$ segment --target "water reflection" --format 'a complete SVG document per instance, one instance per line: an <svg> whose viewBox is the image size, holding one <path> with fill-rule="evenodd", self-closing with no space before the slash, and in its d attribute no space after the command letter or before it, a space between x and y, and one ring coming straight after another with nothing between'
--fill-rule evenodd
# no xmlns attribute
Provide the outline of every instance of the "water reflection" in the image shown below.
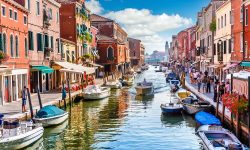
<svg viewBox="0 0 250 150"><path fill-rule="evenodd" d="M176 115L170 114L161 114L161 120L162 124L166 127L177 126L183 125L182 124L184 120L183 115L181 114L174 114Z"/></svg>

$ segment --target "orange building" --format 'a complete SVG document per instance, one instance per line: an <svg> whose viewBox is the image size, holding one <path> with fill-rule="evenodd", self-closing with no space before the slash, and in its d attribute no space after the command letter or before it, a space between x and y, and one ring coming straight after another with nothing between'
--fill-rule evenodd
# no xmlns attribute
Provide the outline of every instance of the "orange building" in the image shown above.
<svg viewBox="0 0 250 150"><path fill-rule="evenodd" d="M28 49L28 11L23 6L18 3L14 1L6 0L1 0L0 6L1 10L0 23L0 50L10 58L8 60L3 62L0 66L0 105L2 105L9 102L16 101L21 98L21 92L25 84L29 88L28 77L29 68Z"/></svg>

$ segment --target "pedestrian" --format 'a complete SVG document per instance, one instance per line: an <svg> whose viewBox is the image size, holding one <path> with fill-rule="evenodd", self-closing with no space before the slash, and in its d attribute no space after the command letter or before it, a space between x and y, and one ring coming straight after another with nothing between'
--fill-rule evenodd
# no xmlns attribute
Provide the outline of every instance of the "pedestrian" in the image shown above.
<svg viewBox="0 0 250 150"><path fill-rule="evenodd" d="M27 94L27 89L25 85L22 91L22 112L26 112L26 108Z"/></svg>
<svg viewBox="0 0 250 150"><path fill-rule="evenodd" d="M206 89L207 91L205 92L210 93L211 91L211 79L208 75L207 77L206 83L207 85Z"/></svg>
<svg viewBox="0 0 250 150"><path fill-rule="evenodd" d="M198 71L194 72L193 77L194 79L194 83L198 82L196 81L198 76L198 72L196 72Z"/></svg>
<svg viewBox="0 0 250 150"><path fill-rule="evenodd" d="M223 80L219 86L219 99L220 101L225 92L225 82Z"/></svg>
<svg viewBox="0 0 250 150"><path fill-rule="evenodd" d="M62 100L64 100L65 102L66 98L66 90L64 86L62 89Z"/></svg>
<svg viewBox="0 0 250 150"><path fill-rule="evenodd" d="M214 98L213 99L215 103L217 101L218 93L218 82L215 82L214 87Z"/></svg>
<svg viewBox="0 0 250 150"><path fill-rule="evenodd" d="M202 84L201 75L198 75L197 80L198 88L198 92L200 92L201 84Z"/></svg>
<svg viewBox="0 0 250 150"><path fill-rule="evenodd" d="M201 71L200 73L202 77L202 89L203 93L206 93L207 81L207 77L204 73L203 75Z"/></svg>

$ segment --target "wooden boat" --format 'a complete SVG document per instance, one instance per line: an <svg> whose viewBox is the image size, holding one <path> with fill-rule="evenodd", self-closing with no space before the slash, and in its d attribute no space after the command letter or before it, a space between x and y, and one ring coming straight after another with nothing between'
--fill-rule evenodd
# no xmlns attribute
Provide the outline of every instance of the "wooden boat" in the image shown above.
<svg viewBox="0 0 250 150"><path fill-rule="evenodd" d="M110 88L97 86L98 85L91 85L87 87L84 92L84 99L89 100L94 100L103 99L110 96L111 95Z"/></svg>
<svg viewBox="0 0 250 150"><path fill-rule="evenodd" d="M35 123L40 123L45 127L53 126L61 124L67 120L68 118L68 112L65 111L53 105L47 105L49 106L44 106L43 108L39 110L35 117L33 119Z"/></svg>
<svg viewBox="0 0 250 150"><path fill-rule="evenodd" d="M111 81L106 83L105 86L106 86L112 89L118 89L122 88L122 86L121 82L117 80L118 81Z"/></svg>
<svg viewBox="0 0 250 150"><path fill-rule="evenodd" d="M3 124L1 129L0 130L0 148L4 150L5 149L9 149L7 150L14 149L21 149L26 147L34 143L40 139L43 135L44 131L44 129L41 124L33 124L33 122L21 122L17 119L9 118L5 118L7 119L3 119Z"/></svg>
<svg viewBox="0 0 250 150"><path fill-rule="evenodd" d="M209 113L203 111L196 113L195 118L195 119L199 126L200 125L221 125L221 124L220 120L213 115Z"/></svg>
<svg viewBox="0 0 250 150"><path fill-rule="evenodd" d="M188 97L182 100L183 109L189 114L192 115L198 113L196 112L204 111L208 111L210 110L212 106L209 102L203 101L196 99L195 99L192 97Z"/></svg>
<svg viewBox="0 0 250 150"><path fill-rule="evenodd" d="M184 89L180 89L175 93L177 94L175 94L177 98L181 101L186 98L188 97L192 97L196 99L198 98L191 92Z"/></svg>
<svg viewBox="0 0 250 150"><path fill-rule="evenodd" d="M161 107L162 113L180 113L183 109L182 105L180 104L168 103L170 104L161 104L160 109Z"/></svg>
<svg viewBox="0 0 250 150"><path fill-rule="evenodd" d="M205 150L247 150L248 148L243 145L237 138L234 134L229 131L221 126L211 125L204 125L200 127L199 128L197 131L197 135L201 138L203 146Z"/></svg>
<svg viewBox="0 0 250 150"><path fill-rule="evenodd" d="M147 82L144 78L144 81L139 83L138 82L135 88L137 92L137 95L150 95L154 94L154 87L152 82Z"/></svg>
<svg viewBox="0 0 250 150"><path fill-rule="evenodd" d="M128 79L124 79L121 81L123 86L132 86L134 82L134 79L132 78L126 78Z"/></svg>

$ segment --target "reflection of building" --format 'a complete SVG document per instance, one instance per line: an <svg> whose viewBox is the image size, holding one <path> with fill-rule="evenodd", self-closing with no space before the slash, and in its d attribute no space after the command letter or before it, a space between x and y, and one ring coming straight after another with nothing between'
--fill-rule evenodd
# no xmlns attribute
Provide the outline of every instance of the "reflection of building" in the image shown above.
<svg viewBox="0 0 250 150"><path fill-rule="evenodd" d="M140 65L139 66L143 64L144 62L144 54L145 50L144 46L141 42L140 40L132 38L128 38L129 43L130 55L131 66L136 66Z"/></svg>
<svg viewBox="0 0 250 150"><path fill-rule="evenodd" d="M0 33L0 51L1 51L9 56L9 59L2 66L0 62L0 105L2 105L9 102L16 101L21 97L21 90L23 89L24 85L29 86L28 79L29 64L28 57L28 15L28 11L21 5L12 0L13 1L5 0L0 0L1 4Z"/></svg>
<svg viewBox="0 0 250 150"><path fill-rule="evenodd" d="M91 22L92 26L96 27L99 31L97 37L98 41L97 42L97 49L100 57L101 58L96 61L100 64L104 66L105 73L106 72L114 72L117 70L121 72L124 72L127 66L126 58L126 54L129 50L127 46L127 33L121 28L119 24L118 24L114 21L110 19L93 14L91 16Z"/></svg>

